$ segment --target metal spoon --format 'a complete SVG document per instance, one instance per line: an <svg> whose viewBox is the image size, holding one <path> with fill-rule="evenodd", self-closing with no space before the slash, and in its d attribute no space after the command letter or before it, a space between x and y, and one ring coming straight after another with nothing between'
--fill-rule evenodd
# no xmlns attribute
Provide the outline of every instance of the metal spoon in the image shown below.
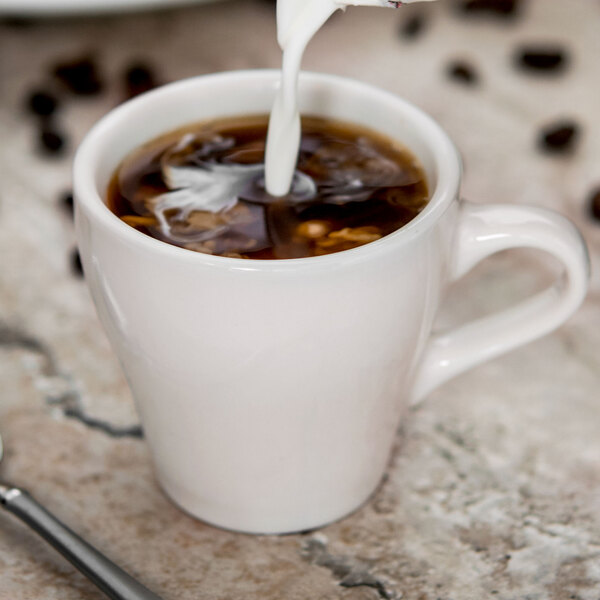
<svg viewBox="0 0 600 600"><path fill-rule="evenodd" d="M150 591L118 567L90 545L83 540L42 507L37 501L24 490L0 482L0 505L27 524L58 551L112 600L161 600L161 598ZM0 436L0 462L3 456L3 444Z"/></svg>

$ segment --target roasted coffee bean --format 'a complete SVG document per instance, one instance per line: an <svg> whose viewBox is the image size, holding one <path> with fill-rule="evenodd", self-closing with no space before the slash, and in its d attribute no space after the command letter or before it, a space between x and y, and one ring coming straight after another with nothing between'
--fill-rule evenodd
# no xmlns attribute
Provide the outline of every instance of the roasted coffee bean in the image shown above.
<svg viewBox="0 0 600 600"><path fill-rule="evenodd" d="M553 123L543 128L539 135L538 145L544 151L550 153L565 153L571 151L579 135L579 126L571 120L564 120Z"/></svg>
<svg viewBox="0 0 600 600"><path fill-rule="evenodd" d="M465 13L487 13L503 17L512 17L516 15L519 9L520 1L518 0L462 0L459 4L459 8Z"/></svg>
<svg viewBox="0 0 600 600"><path fill-rule="evenodd" d="M74 200L72 191L68 191L63 193L60 197L59 202L61 206L64 210L70 214L74 213L73 212L74 206Z"/></svg>
<svg viewBox="0 0 600 600"><path fill-rule="evenodd" d="M31 93L27 100L27 107L30 112L38 116L47 117L54 113L58 104L56 97L52 94L42 90L38 90Z"/></svg>
<svg viewBox="0 0 600 600"><path fill-rule="evenodd" d="M544 72L555 72L562 71L565 67L567 63L567 53L563 49L556 47L525 47L518 51L516 55L516 62L519 67L533 71Z"/></svg>
<svg viewBox="0 0 600 600"><path fill-rule="evenodd" d="M64 63L58 64L53 71L54 75L68 90L77 95L94 95L99 93L102 89L102 85L95 62L91 58L87 57Z"/></svg>
<svg viewBox="0 0 600 600"><path fill-rule="evenodd" d="M426 20L422 14L417 14L412 16L403 22L401 24L399 31L402 37L409 39L413 39L418 37L423 31L426 25Z"/></svg>
<svg viewBox="0 0 600 600"><path fill-rule="evenodd" d="M45 154L56 155L61 154L65 147L65 139L59 132L49 127L44 127L40 132L39 138L40 148Z"/></svg>
<svg viewBox="0 0 600 600"><path fill-rule="evenodd" d="M19 17L7 17L0 20L0 25L11 28L18 29L26 29L31 27L35 24L35 20Z"/></svg>
<svg viewBox="0 0 600 600"><path fill-rule="evenodd" d="M72 250L70 257L70 262L71 270L74 276L79 277L83 277L84 273L80 256L79 252L77 248Z"/></svg>
<svg viewBox="0 0 600 600"><path fill-rule="evenodd" d="M151 90L157 86L156 80L152 70L149 66L139 63L131 66L126 70L125 75L126 94L128 98L131 98Z"/></svg>
<svg viewBox="0 0 600 600"><path fill-rule="evenodd" d="M448 76L457 82L467 85L476 85L479 80L479 76L473 67L467 63L462 61L456 61L449 64L447 70Z"/></svg>
<svg viewBox="0 0 600 600"><path fill-rule="evenodd" d="M600 221L600 187L592 191L589 197L588 203L589 213L593 219Z"/></svg>

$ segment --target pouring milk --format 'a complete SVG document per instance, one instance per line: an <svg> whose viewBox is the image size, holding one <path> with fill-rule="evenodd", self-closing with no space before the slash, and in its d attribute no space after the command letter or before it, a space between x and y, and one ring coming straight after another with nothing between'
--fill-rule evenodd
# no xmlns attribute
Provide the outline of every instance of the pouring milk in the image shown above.
<svg viewBox="0 0 600 600"><path fill-rule="evenodd" d="M270 117L265 154L265 186L269 195L277 197L287 195L294 183L294 198L307 199L314 191L314 184L310 178L300 173L294 178L301 138L301 125L297 97L298 80L303 53L309 41L335 11L353 5L396 7L404 3L430 0L406 0L402 3L385 0L277 0L277 19L278 41L283 51L281 81ZM209 163L192 166L180 166L170 164L168 155L164 158L163 175L170 191L157 196L149 208L155 216L164 235L176 239L165 215L170 211L176 210L180 219L184 220L197 211L218 213L236 206L238 194L248 182L257 177L263 170L263 165L234 165L222 166ZM186 134L175 149L175 154L191 141ZM212 142L226 144L231 141L218 138ZM212 236L214 232L202 233L202 238Z"/></svg>
<svg viewBox="0 0 600 600"><path fill-rule="evenodd" d="M288 193L292 183L300 145L301 131L300 117L297 100L298 79L303 53L310 40L336 10L352 5L397 7L404 3L429 0L406 0L402 2L394 2L386 0L277 0L277 19L278 41L283 53L281 83L271 112L267 140L265 160L265 180L267 192L274 196L282 196Z"/></svg>

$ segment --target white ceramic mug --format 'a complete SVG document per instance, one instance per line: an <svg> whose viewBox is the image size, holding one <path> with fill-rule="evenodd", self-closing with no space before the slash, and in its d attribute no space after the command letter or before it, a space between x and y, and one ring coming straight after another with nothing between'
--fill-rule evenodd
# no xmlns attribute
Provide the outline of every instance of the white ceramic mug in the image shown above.
<svg viewBox="0 0 600 600"><path fill-rule="evenodd" d="M251 533L283 533L318 527L350 513L369 497L382 477L403 409L452 376L553 330L572 314L586 295L589 265L585 244L575 227L563 217L543 209L508 205L478 206L459 201L461 171L458 154L446 134L424 113L394 95L358 82L327 75L303 74L300 83L301 112L363 124L408 145L426 167L432 199L420 216L393 234L356 249L324 256L280 261L243 260L196 253L160 242L133 229L111 213L104 203L108 181L121 160L133 149L159 135L189 123L234 115L269 112L279 76L277 71L245 71L204 76L172 84L124 104L103 118L90 132L77 153L74 176L77 232L86 276L102 322L120 360L136 401L161 486L176 503L193 515L218 526ZM514 247L542 248L564 264L564 275L551 288L508 310L441 335L432 334L432 325L445 287L491 253Z"/></svg>

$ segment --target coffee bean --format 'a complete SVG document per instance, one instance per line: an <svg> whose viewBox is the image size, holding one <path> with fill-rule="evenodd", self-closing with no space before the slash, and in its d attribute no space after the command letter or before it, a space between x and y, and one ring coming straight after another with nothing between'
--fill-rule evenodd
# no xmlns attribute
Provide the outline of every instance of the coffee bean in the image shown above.
<svg viewBox="0 0 600 600"><path fill-rule="evenodd" d="M479 76L473 67L464 61L456 61L449 64L447 69L447 73L449 77L459 83L467 85L476 85L479 80Z"/></svg>
<svg viewBox="0 0 600 600"><path fill-rule="evenodd" d="M482 14L486 13L501 17L508 18L516 16L520 7L520 0L463 0L459 3L459 7L462 12L468 14Z"/></svg>
<svg viewBox="0 0 600 600"><path fill-rule="evenodd" d="M588 202L589 212L592 218L596 220L600 221L600 186L594 190L590 194Z"/></svg>
<svg viewBox="0 0 600 600"><path fill-rule="evenodd" d="M533 71L544 72L557 72L561 71L566 67L568 56L566 51L559 47L542 46L538 47L529 46L523 48L516 53L516 63L519 67Z"/></svg>
<svg viewBox="0 0 600 600"><path fill-rule="evenodd" d="M61 154L65 146L65 138L58 132L51 128L44 127L40 132L39 139L40 148L45 154L56 155Z"/></svg>
<svg viewBox="0 0 600 600"><path fill-rule="evenodd" d="M74 208L74 200L72 191L68 191L63 193L60 197L59 202L61 206L67 212L72 215Z"/></svg>
<svg viewBox="0 0 600 600"><path fill-rule="evenodd" d="M566 153L572 150L579 136L579 126L574 122L570 120L562 120L549 125L543 128L539 135L538 142L539 147L544 151L548 153Z"/></svg>
<svg viewBox="0 0 600 600"><path fill-rule="evenodd" d="M0 25L16 29L25 29L30 28L35 25L35 20L19 17L5 17L0 20Z"/></svg>
<svg viewBox="0 0 600 600"><path fill-rule="evenodd" d="M39 116L48 117L54 113L58 104L56 97L48 92L42 90L38 90L31 93L27 101L27 108L32 113Z"/></svg>
<svg viewBox="0 0 600 600"><path fill-rule="evenodd" d="M94 61L91 58L87 57L59 64L54 67L53 74L68 90L77 95L94 95L99 93L102 89L102 84L98 74L97 67Z"/></svg>
<svg viewBox="0 0 600 600"><path fill-rule="evenodd" d="M157 86L156 80L152 70L149 66L142 63L138 63L128 67L125 73L125 77L126 93L128 98L132 98L138 95L149 91Z"/></svg>
<svg viewBox="0 0 600 600"><path fill-rule="evenodd" d="M80 256L79 252L77 248L71 251L70 261L71 269L74 276L79 277L83 277L84 273Z"/></svg>
<svg viewBox="0 0 600 600"><path fill-rule="evenodd" d="M422 14L417 14L412 16L403 22L401 24L399 31L402 37L409 39L413 39L418 37L422 33L424 28L426 25L426 20Z"/></svg>

